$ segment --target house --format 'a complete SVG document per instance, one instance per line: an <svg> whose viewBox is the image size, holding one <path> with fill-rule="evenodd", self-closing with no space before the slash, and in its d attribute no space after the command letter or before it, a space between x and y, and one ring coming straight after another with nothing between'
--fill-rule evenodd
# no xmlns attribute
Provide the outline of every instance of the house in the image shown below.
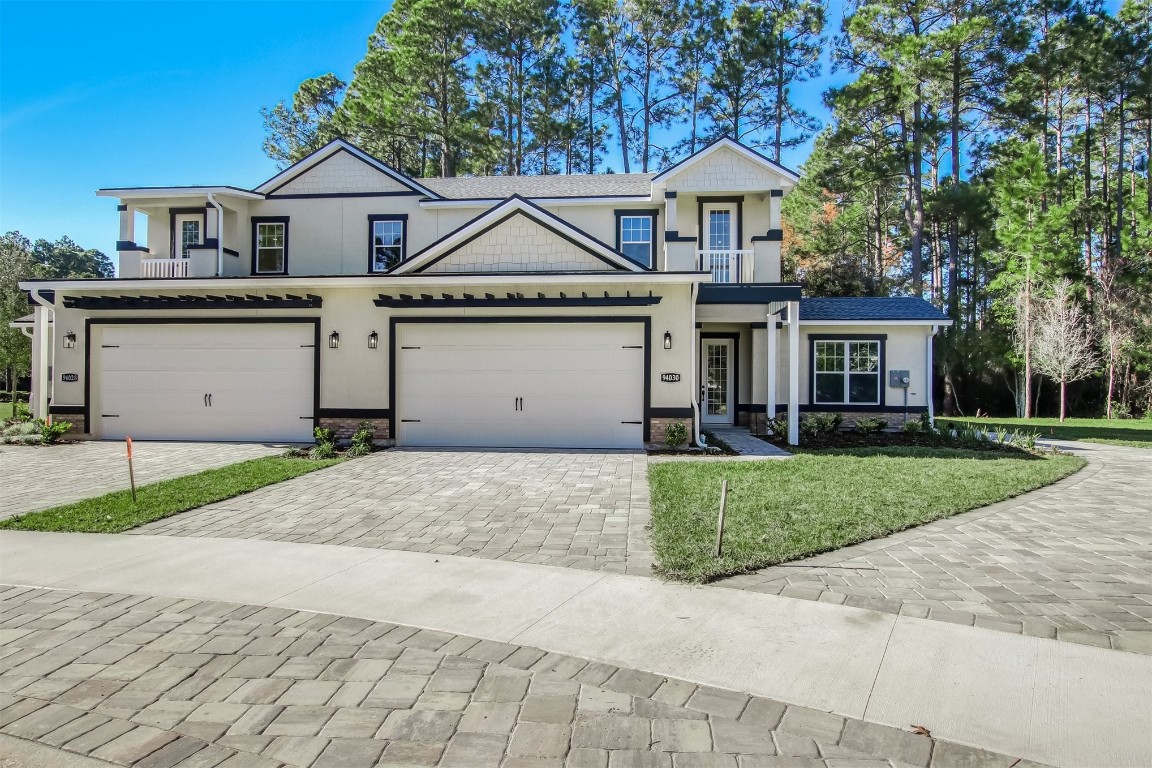
<svg viewBox="0 0 1152 768"><path fill-rule="evenodd" d="M931 409L932 336L948 319L921 299L802 299L800 285L781 283L781 202L799 176L737 142L723 138L659 174L411 179L345 141L335 141L256 187L200 186L102 189L96 194L119 201L118 276L114 279L29 281L34 347L34 412L72 421L76 430L97 439L308 441L319 425L347 434L362 419L373 423L377 437L408 446L636 448L662 440L669 424L682 420L695 436L715 425L743 425L762 432L767 414L788 412L793 443L799 414L810 410L883 415L894 421ZM147 234L134 231L138 213L147 216Z"/></svg>

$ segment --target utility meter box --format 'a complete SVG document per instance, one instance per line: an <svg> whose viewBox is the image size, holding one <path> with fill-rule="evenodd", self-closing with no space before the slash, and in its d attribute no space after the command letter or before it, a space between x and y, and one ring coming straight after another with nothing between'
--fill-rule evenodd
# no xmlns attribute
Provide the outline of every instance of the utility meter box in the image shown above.
<svg viewBox="0 0 1152 768"><path fill-rule="evenodd" d="M910 372L907 370L889 370L889 386L893 388L908 388L910 385Z"/></svg>

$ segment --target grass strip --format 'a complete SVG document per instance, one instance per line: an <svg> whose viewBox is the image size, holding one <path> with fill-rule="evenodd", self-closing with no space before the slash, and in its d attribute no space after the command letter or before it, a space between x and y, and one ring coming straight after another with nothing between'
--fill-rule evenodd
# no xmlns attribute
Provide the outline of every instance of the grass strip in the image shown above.
<svg viewBox="0 0 1152 768"><path fill-rule="evenodd" d="M649 470L653 512L652 533L657 572L670 579L701 583L844 547L993 503L1047 485L1075 472L1086 462L1070 454L1042 457L953 449L895 447L849 449L797 455L787 460L755 462L671 462L652 465ZM729 495L722 557L713 557L721 479L729 479Z"/></svg>
<svg viewBox="0 0 1152 768"><path fill-rule="evenodd" d="M117 533L188 510L250 492L269 485L340 463L343 459L320 460L274 456L254 459L177 478L137 487L137 503L133 501L129 490L117 491L97 497L25 514L0 521L0 529L59 532Z"/></svg>

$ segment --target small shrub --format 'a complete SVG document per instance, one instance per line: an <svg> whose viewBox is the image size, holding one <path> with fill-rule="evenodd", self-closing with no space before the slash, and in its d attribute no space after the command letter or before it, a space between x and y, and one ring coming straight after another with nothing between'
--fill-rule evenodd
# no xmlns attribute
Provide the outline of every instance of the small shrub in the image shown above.
<svg viewBox="0 0 1152 768"><path fill-rule="evenodd" d="M321 442L308 451L308 458L315 460L321 460L334 458L337 454L333 443L327 442Z"/></svg>
<svg viewBox="0 0 1152 768"><path fill-rule="evenodd" d="M786 414L776 417L767 419L766 425L773 435L781 437L786 437L788 433L788 422Z"/></svg>
<svg viewBox="0 0 1152 768"><path fill-rule="evenodd" d="M811 437L823 434L836 433L843 421L843 415L839 413L808 413L801 421L799 427L801 434Z"/></svg>
<svg viewBox="0 0 1152 768"><path fill-rule="evenodd" d="M1127 402L1119 401L1112 401L1111 408L1112 418L1121 420L1128 419L1132 419L1133 415L1130 407Z"/></svg>
<svg viewBox="0 0 1152 768"><path fill-rule="evenodd" d="M34 421L12 422L0 432L0 440L5 444L39 444L43 439L38 425Z"/></svg>
<svg viewBox="0 0 1152 768"><path fill-rule="evenodd" d="M667 426L665 433L665 443L668 448L672 450L678 450L688 442L689 438L689 431L687 425L683 422L675 422Z"/></svg>
<svg viewBox="0 0 1152 768"><path fill-rule="evenodd" d="M351 445L346 454L353 457L362 456L372 452L374 445L374 428L370 421L365 420L359 423L358 427L351 437Z"/></svg>
<svg viewBox="0 0 1152 768"><path fill-rule="evenodd" d="M335 434L334 430L328 428L318 427L314 429L314 437L317 444L335 444Z"/></svg>
<svg viewBox="0 0 1152 768"><path fill-rule="evenodd" d="M872 434L878 434L884 430L888 425L887 421L882 419L867 417L860 417L855 420L855 425L854 429L858 433L867 435Z"/></svg>
<svg viewBox="0 0 1152 768"><path fill-rule="evenodd" d="M914 421L907 421L902 424L901 431L907 434L915 435L924 432L924 426L921 421L916 420Z"/></svg>
<svg viewBox="0 0 1152 768"><path fill-rule="evenodd" d="M1037 434L1033 432L1024 432L1020 430L1016 430L1012 433L1011 440L1012 444L1027 450L1031 451L1036 449L1037 441Z"/></svg>
<svg viewBox="0 0 1152 768"><path fill-rule="evenodd" d="M72 428L72 423L65 421L53 421L37 420L36 423L39 429L42 442L46 444L53 444L58 443L63 436Z"/></svg>
<svg viewBox="0 0 1152 768"><path fill-rule="evenodd" d="M287 458L308 458L310 453L309 449L298 447L294 447L289 449L282 454L282 457Z"/></svg>

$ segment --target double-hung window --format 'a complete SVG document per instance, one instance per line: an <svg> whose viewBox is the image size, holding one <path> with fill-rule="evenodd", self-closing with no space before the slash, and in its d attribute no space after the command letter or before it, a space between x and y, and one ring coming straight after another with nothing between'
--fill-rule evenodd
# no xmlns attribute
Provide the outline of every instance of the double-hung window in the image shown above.
<svg viewBox="0 0 1152 768"><path fill-rule="evenodd" d="M647 267L652 268L655 249L654 233L656 216L652 211L621 212L617 211L617 239L620 252L632 260Z"/></svg>
<svg viewBox="0 0 1152 768"><path fill-rule="evenodd" d="M288 217L253 217L253 274L285 274L287 270L288 246Z"/></svg>
<svg viewBox="0 0 1152 768"><path fill-rule="evenodd" d="M813 344L813 386L814 404L844 404L879 405L881 394L881 340L816 340Z"/></svg>
<svg viewBox="0 0 1152 768"><path fill-rule="evenodd" d="M369 220L369 237L370 241L369 272L385 272L398 264L405 258L405 237L406 215L370 215Z"/></svg>

